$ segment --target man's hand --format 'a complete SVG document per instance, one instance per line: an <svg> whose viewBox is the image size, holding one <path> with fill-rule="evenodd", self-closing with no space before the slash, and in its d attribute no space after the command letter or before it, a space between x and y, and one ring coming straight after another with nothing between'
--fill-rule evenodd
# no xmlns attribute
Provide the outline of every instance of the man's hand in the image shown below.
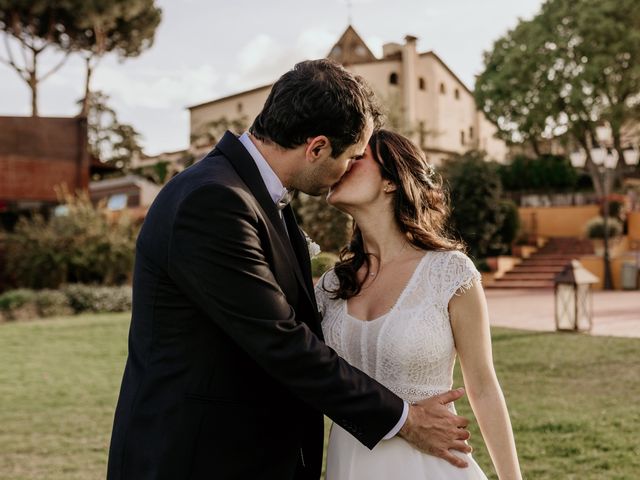
<svg viewBox="0 0 640 480"><path fill-rule="evenodd" d="M469 423L467 419L453 414L447 409L446 404L459 399L464 395L464 389L460 388L424 400L410 406L407 420L398 434L423 452L439 457L460 468L466 468L468 463L448 450L455 450L465 453L470 453L473 449L464 441L470 439L470 434L466 429Z"/></svg>

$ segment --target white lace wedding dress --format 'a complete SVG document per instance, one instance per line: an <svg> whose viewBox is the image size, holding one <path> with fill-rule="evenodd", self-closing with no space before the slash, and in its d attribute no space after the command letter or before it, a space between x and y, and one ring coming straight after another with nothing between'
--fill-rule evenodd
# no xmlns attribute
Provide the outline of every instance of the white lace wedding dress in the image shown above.
<svg viewBox="0 0 640 480"><path fill-rule="evenodd" d="M322 327L327 344L352 365L360 369L384 385L406 401L413 402L450 390L456 353L448 312L448 302L456 292L469 287L480 275L469 258L461 252L426 252L395 304L388 313L370 321L362 321L348 314L346 300L336 299L322 287L332 291L337 285L337 278L331 269L317 283L316 294L323 317ZM459 452L452 452L464 457L470 463L468 468L460 469L439 458L421 452L399 437L381 441L373 450L369 450L335 423L331 429L327 460L327 480L486 480L486 477L472 457Z"/></svg>

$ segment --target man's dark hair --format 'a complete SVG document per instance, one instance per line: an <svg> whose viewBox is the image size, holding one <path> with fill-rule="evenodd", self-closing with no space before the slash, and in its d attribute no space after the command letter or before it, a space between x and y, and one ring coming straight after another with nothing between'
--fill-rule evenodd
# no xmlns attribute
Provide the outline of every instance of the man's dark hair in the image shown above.
<svg viewBox="0 0 640 480"><path fill-rule="evenodd" d="M331 143L333 158L340 156L349 146L358 142L363 131L368 117L373 119L375 128L379 126L381 114L372 91L362 78L351 73L335 62L327 59L300 62L275 82L262 110L255 119L250 129L251 134L262 141L271 141L284 148L294 148L305 143L308 138L320 135L326 135Z"/></svg>

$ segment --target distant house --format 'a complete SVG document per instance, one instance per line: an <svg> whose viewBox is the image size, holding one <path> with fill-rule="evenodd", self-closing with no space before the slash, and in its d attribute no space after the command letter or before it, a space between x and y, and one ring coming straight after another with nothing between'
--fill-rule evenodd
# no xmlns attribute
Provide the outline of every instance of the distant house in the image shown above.
<svg viewBox="0 0 640 480"><path fill-rule="evenodd" d="M485 150L490 158L504 162L508 150L506 144L495 136L497 129L476 107L472 92L433 50L421 53L416 52L416 36L406 36L404 44L388 43L383 46L383 54L380 59L375 56L353 27L349 26L329 52L328 57L339 62L351 71L364 77L372 87L389 112L388 117L394 128L410 136L426 153L430 161L437 164L451 155L463 153L471 149ZM191 139L201 138L201 132L212 122L223 119L255 118L261 109L273 84L263 86L189 107ZM212 145L196 145L192 144L192 151L206 152Z"/></svg>
<svg viewBox="0 0 640 480"><path fill-rule="evenodd" d="M91 182L89 186L89 192L92 202L96 203L104 201L108 210L115 212L126 210L132 211L137 216L143 217L149 207L152 203L162 187L136 175L128 175L123 177L110 178L103 180Z"/></svg>

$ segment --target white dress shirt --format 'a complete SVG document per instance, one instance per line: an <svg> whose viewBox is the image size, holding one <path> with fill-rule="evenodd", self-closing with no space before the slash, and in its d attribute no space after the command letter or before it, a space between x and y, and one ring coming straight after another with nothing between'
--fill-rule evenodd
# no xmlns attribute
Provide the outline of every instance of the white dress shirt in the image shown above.
<svg viewBox="0 0 640 480"><path fill-rule="evenodd" d="M264 183L272 199L276 205L288 192L280 180L267 161L257 148L249 136L248 131L239 136L239 140L253 159L258 169ZM386 440L395 436L400 430L405 423L408 416L409 409L409 405L405 400L402 414L398 422L383 439ZM278 210L281 217L282 219L282 212Z"/></svg>

